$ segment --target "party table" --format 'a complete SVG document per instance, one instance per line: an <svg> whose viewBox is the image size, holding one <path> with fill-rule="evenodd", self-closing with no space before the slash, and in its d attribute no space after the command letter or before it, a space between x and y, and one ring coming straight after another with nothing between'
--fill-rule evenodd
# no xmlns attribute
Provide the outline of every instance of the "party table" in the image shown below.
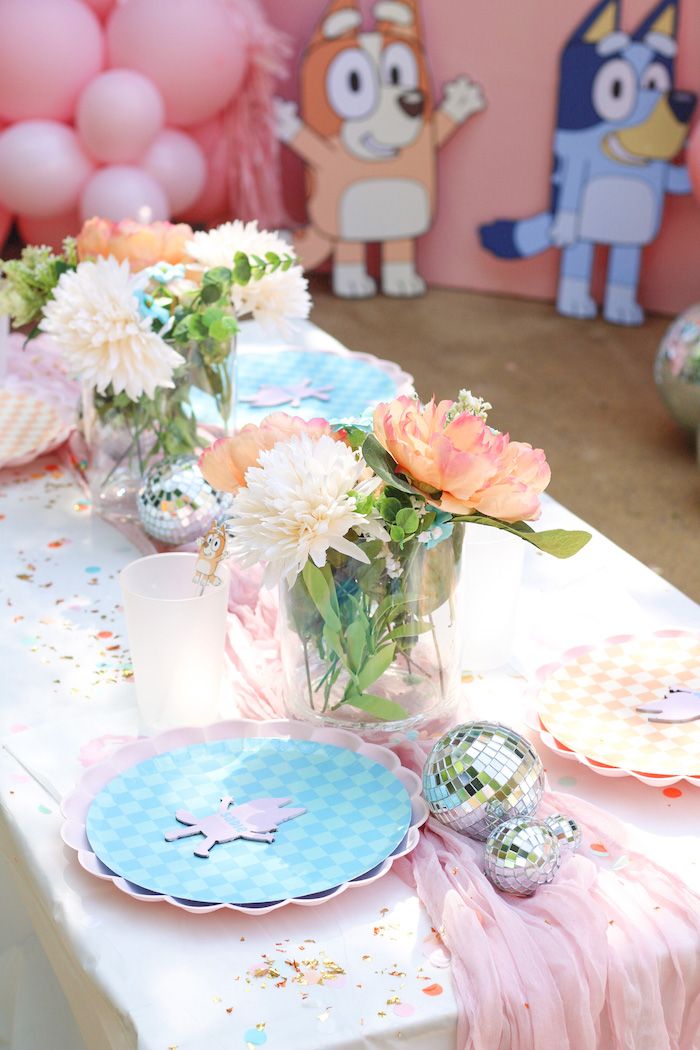
<svg viewBox="0 0 700 1050"><path fill-rule="evenodd" d="M153 1050L199 1050L380 1047L451 1048L455 1041L456 1009L448 960L414 892L394 871L377 881L313 908L288 907L260 917L225 911L193 916L166 905L138 903L88 875L61 841L59 801L85 769L136 733L132 675L119 600L117 573L138 551L118 532L94 516L75 476L60 457L44 457L29 466L0 472L0 666L2 670L0 734L6 747L0 751L0 1044L19 1050L74 1050L78 1047ZM565 563L528 549L514 657L509 665L487 674L465 674L462 716L498 719L523 728L535 671L572 647L617 635L700 628L700 607L602 536L597 534L579 556ZM700 890L700 789L682 781L671 789L648 786L632 778L607 779L537 743L552 784L606 808L630 823L630 841ZM546 497L542 526L581 528L581 521Z"/></svg>

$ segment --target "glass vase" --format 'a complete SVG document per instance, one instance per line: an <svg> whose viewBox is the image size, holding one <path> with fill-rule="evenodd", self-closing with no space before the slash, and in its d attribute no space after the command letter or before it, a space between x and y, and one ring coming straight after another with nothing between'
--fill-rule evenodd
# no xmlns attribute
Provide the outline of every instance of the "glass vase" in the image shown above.
<svg viewBox="0 0 700 1050"><path fill-rule="evenodd" d="M286 706L290 716L362 732L393 732L430 724L434 730L447 723L457 704L461 671L457 592L463 536L463 526L457 526L437 542L421 543L415 536L401 547L376 540L360 543L369 559L369 565L329 550L329 562L322 571L308 565L291 587L283 582L280 588L280 636Z"/></svg>
<svg viewBox="0 0 700 1050"><path fill-rule="evenodd" d="M216 438L232 433L235 426L236 392L236 338L226 347L207 348L205 344L192 343L183 351L186 361L173 375L173 387L157 389L153 398L142 397L135 403L127 395L99 394L92 388L84 388L82 396L81 423L86 446L85 470L94 509L104 517L117 523L138 523L137 497L145 474L156 461L189 455L196 456Z"/></svg>

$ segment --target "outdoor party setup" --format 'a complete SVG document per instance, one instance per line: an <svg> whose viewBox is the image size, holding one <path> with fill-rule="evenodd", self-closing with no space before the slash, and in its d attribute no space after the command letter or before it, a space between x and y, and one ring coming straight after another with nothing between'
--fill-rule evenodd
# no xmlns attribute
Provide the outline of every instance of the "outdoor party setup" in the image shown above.
<svg viewBox="0 0 700 1050"><path fill-rule="evenodd" d="M700 1046L700 618L697 605L550 497L548 452L498 427L465 362L463 385L441 399L419 390L400 364L343 345L312 323L312 272L326 273L333 300L415 299L435 284L546 297L563 318L639 327L648 308L675 313L657 355L654 378L670 414L692 437L700 425L700 309L690 298L688 271L699 263L700 133L693 123L699 76L688 57L700 34L689 5L529 0L504 35L504 13L448 0L436 12L415 0L302 0L0 0L0 608L0 1040L15 1050L173 1050L410 1047L431 1050L689 1050ZM543 162L493 177L506 140L524 133ZM520 72L535 83L531 99L505 68L541 43ZM660 253L680 276L654 282ZM467 159L470 200L455 195Z"/></svg>

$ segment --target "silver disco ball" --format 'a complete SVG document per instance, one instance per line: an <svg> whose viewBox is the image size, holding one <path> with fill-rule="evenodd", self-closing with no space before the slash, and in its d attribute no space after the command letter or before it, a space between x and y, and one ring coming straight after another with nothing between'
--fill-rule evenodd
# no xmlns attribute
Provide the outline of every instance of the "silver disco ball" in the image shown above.
<svg viewBox="0 0 700 1050"><path fill-rule="evenodd" d="M558 814L554 814L546 818L542 822L554 835L558 842L563 859L577 851L581 841L581 831L579 826L573 818Z"/></svg>
<svg viewBox="0 0 700 1050"><path fill-rule="evenodd" d="M144 477L138 496L138 510L141 524L148 535L168 545L177 546L189 543L204 535L213 521L225 511L232 497L227 493L217 493L204 478L198 466L196 457L185 455L176 458L163 460L151 468Z"/></svg>
<svg viewBox="0 0 700 1050"><path fill-rule="evenodd" d="M676 319L666 332L660 346L655 363L654 378L661 397L673 418L684 428L695 433L700 423L700 304L689 308Z"/></svg>
<svg viewBox="0 0 700 1050"><path fill-rule="evenodd" d="M536 752L524 737L504 725L486 722L469 722L448 731L435 744L426 761L423 773L423 794L433 816L452 829L484 841L498 825L511 818L531 816L539 803L544 787L544 769Z"/></svg>
<svg viewBox="0 0 700 1050"><path fill-rule="evenodd" d="M503 891L523 897L532 895L538 887L552 881L561 863L561 852L556 836L545 824L532 819L515 818L506 822L496 829L486 842L485 853L485 873L494 886Z"/></svg>

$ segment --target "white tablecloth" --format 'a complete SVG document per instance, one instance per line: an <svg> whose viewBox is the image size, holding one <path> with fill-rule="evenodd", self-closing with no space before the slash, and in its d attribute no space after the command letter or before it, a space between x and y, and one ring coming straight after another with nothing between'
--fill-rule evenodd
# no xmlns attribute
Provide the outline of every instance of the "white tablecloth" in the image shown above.
<svg viewBox="0 0 700 1050"><path fill-rule="evenodd" d="M77 1050L81 1040L45 960L48 956L87 1047L156 1050L223 1050L265 1045L270 1050L406 1046L417 1050L453 1047L457 1015L449 968L415 895L394 873L317 908L288 908L260 918L224 912L194 917L166 905L139 904L85 873L61 842L58 796L87 763L133 730L133 701L116 574L136 553L121 535L91 515L73 476L46 459L24 470L0 472L0 670L0 734L26 763L0 750L0 1044L19 1050ZM478 677L465 687L465 714L523 724L527 683L534 670L568 648L617 634L668 628L700 628L699 606L599 535L577 558L565 563L528 550L519 631L512 666ZM540 747L552 786L577 793L631 822L644 848L700 889L700 790L683 783L676 798L631 779L607 780ZM543 526L581 527L582 523L547 499ZM24 767L49 770L47 791ZM342 976L320 980L326 962L345 971Z"/></svg>

